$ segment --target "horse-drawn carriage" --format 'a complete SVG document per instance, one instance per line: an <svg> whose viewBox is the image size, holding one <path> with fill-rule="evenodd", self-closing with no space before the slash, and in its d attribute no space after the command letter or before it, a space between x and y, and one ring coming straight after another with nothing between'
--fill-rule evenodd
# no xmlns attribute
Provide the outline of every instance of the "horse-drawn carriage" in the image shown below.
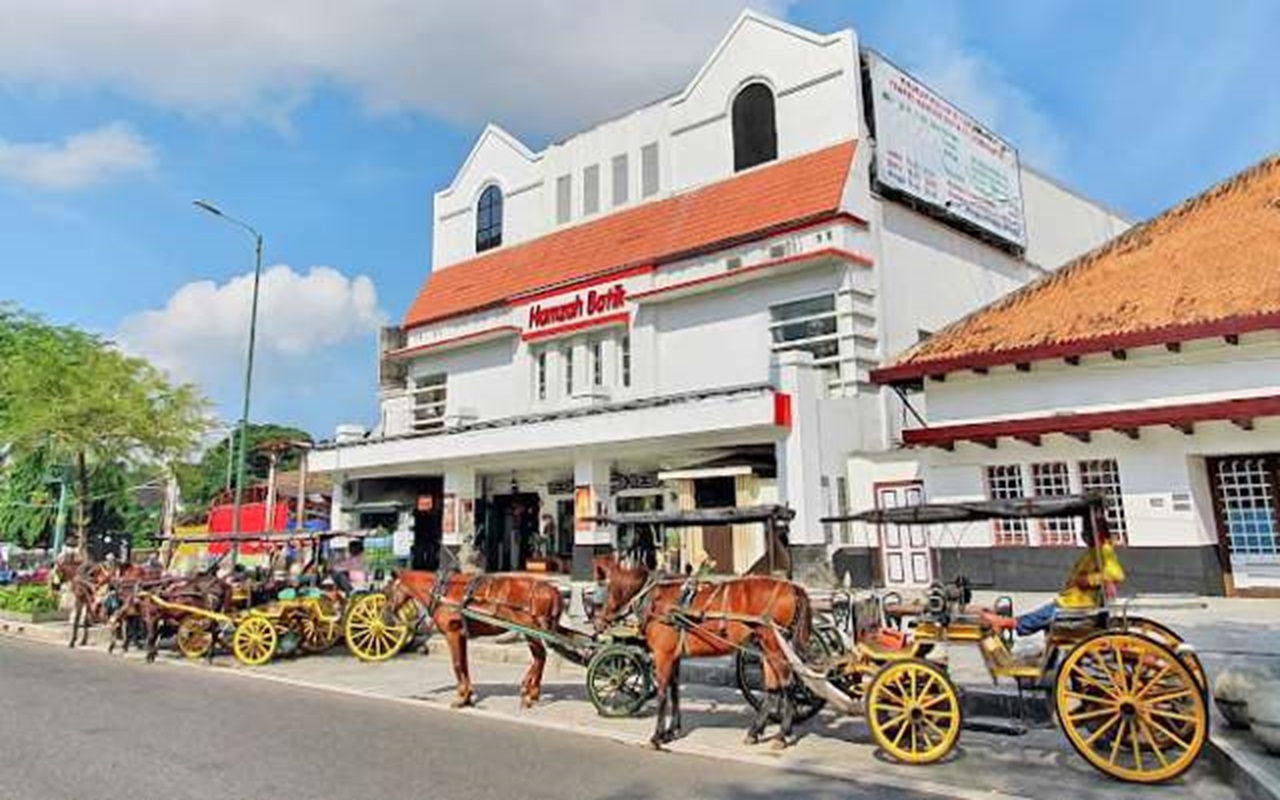
<svg viewBox="0 0 1280 800"><path fill-rule="evenodd" d="M1100 583L1097 604L1082 609L1055 608L1046 630L1043 650L1027 658L1013 654L1008 626L993 622L992 613L971 608L969 586L962 576L948 584L935 584L922 604L908 608L870 605L882 624L894 617L903 630L890 645L853 622L849 638L813 637L820 645L802 656L783 639L783 650L804 688L796 691L801 714L813 714L824 704L846 713L865 714L872 737L885 753L904 763L927 764L944 759L957 744L962 725L961 696L948 670L947 651L951 645L976 646L992 679L1011 678L1021 688L1050 694L1056 719L1075 751L1105 774L1130 782L1153 783L1177 777L1194 763L1207 736L1206 675L1196 655L1173 631L1155 621L1131 614L1129 604L1114 604ZM1014 519L1077 519L1090 556L1100 564L1110 557L1102 496L1074 497L942 504L875 510L825 521L856 521L879 525L938 525ZM739 667L744 693L752 699L751 671Z"/></svg>

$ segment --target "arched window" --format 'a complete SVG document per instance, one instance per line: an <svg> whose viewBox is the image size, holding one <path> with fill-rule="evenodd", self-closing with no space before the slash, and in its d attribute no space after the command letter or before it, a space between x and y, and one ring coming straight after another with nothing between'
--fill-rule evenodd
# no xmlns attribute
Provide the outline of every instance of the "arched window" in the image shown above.
<svg viewBox="0 0 1280 800"><path fill-rule="evenodd" d="M739 171L777 159L777 143L775 119L775 103L772 91L764 83L752 83L743 88L734 100L732 107L732 121L734 152L734 170Z"/></svg>
<svg viewBox="0 0 1280 800"><path fill-rule="evenodd" d="M477 204L476 215L476 253L481 252L500 246L502 242L503 204L503 196L500 188L495 185L490 185L483 191Z"/></svg>

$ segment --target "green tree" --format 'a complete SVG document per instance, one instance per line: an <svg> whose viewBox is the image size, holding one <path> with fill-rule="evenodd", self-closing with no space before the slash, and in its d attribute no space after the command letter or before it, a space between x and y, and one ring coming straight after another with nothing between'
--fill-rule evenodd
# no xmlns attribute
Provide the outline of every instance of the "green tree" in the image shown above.
<svg viewBox="0 0 1280 800"><path fill-rule="evenodd" d="M54 326L10 308L0 308L0 438L18 458L41 450L56 462L71 465L76 491L76 523L79 545L84 548L93 505L91 489L97 469L129 468L169 464L192 450L207 422L205 400L189 385L173 385L147 361L126 355L100 338L68 326Z"/></svg>
<svg viewBox="0 0 1280 800"><path fill-rule="evenodd" d="M0 470L0 541L14 541L26 548L49 542L56 521L59 492L59 485L51 480L57 467L44 451L37 451L9 459Z"/></svg>
<svg viewBox="0 0 1280 800"><path fill-rule="evenodd" d="M199 461L177 465L176 472L185 506L198 508L208 507L228 486L228 449L232 443L232 435L227 435L203 452ZM280 441L312 443L312 437L305 431L289 426L269 423L259 424L251 423L248 427L248 443L246 459L246 487L256 481L265 481L269 472L269 457L259 449L269 442ZM283 455L276 466L278 470L297 469L300 456L296 450ZM232 460L230 481L234 481L234 460ZM235 458L235 451L231 450L231 459ZM235 432L238 437L238 427Z"/></svg>

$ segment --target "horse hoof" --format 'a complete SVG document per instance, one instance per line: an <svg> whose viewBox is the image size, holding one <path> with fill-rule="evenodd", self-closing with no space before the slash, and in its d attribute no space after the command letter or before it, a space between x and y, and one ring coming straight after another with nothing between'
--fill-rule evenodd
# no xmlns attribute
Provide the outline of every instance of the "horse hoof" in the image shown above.
<svg viewBox="0 0 1280 800"><path fill-rule="evenodd" d="M653 751L658 752L663 751L663 742L656 738L652 738L647 744L647 748Z"/></svg>
<svg viewBox="0 0 1280 800"><path fill-rule="evenodd" d="M461 709L473 706L475 702L473 696L466 696L468 697L456 699L451 705L451 708L456 709Z"/></svg>
<svg viewBox="0 0 1280 800"><path fill-rule="evenodd" d="M790 743L783 737L778 737L772 741L770 746L772 750L777 751L783 750L789 747Z"/></svg>
<svg viewBox="0 0 1280 800"><path fill-rule="evenodd" d="M750 746L755 745L759 743L759 737L760 736L748 733L743 740L743 744Z"/></svg>
<svg viewBox="0 0 1280 800"><path fill-rule="evenodd" d="M525 697L521 699L521 710L529 710L535 707L537 703L537 698Z"/></svg>

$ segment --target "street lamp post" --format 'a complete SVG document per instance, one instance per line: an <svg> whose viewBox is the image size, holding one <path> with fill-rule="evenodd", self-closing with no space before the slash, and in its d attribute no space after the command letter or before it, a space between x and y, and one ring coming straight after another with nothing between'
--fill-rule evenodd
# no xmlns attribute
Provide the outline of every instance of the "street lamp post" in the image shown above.
<svg viewBox="0 0 1280 800"><path fill-rule="evenodd" d="M233 508L232 535L238 537L241 532L241 513L246 460L247 435L256 333L256 328L262 260L263 236L251 225L227 214L208 201L197 199L192 202L198 208L223 219L247 231L255 240L255 264L249 333L243 388L242 411L239 426L236 479ZM232 564L237 563L239 550L237 538L232 539Z"/></svg>

